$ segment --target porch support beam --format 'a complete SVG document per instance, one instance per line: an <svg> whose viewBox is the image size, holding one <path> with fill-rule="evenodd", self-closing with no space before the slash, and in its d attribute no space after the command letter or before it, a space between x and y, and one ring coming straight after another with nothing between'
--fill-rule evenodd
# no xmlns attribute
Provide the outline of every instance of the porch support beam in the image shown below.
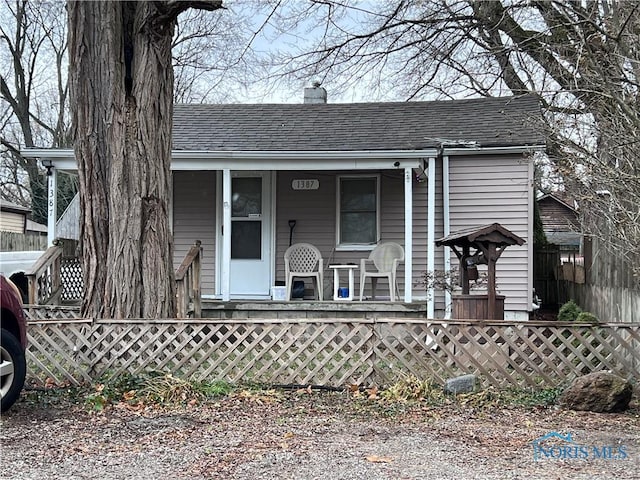
<svg viewBox="0 0 640 480"><path fill-rule="evenodd" d="M449 165L449 156L445 154L442 158L443 194L443 207L444 235L446 238L450 233L450 188ZM452 297L451 292L448 288L444 293L445 297L445 310L444 319L451 319L452 309ZM450 281L451 263L451 252L445 247L443 247L445 277Z"/></svg>
<svg viewBox="0 0 640 480"><path fill-rule="evenodd" d="M412 243L413 239L413 215L412 211L413 197L412 189L413 179L413 168L405 168L404 173L404 194L405 212L404 217L405 221L405 225L404 229L405 233L405 257L404 302L409 304L412 300L412 258L413 256L412 251L413 247Z"/></svg>
<svg viewBox="0 0 640 480"><path fill-rule="evenodd" d="M52 247L56 236L57 206L57 172L55 167L51 166L47 166L48 191L47 200L47 246Z"/></svg>
<svg viewBox="0 0 640 480"><path fill-rule="evenodd" d="M172 150L171 170L178 171L203 170L213 170L220 171L226 168L233 170L252 171L256 170L256 161L261 162L265 170L328 170L332 171L347 170L391 169L412 167L416 168L420 166L420 159L436 154L436 149L426 149L422 150L346 151L220 151ZM20 151L24 156L30 158L50 158L56 167L62 170L77 171L77 163L72 149L42 149L28 148Z"/></svg>
<svg viewBox="0 0 640 480"><path fill-rule="evenodd" d="M434 273L435 268L435 216L436 210L435 206L436 198L436 157L428 157L428 184L427 227L427 272ZM427 318L433 319L435 315L435 300L434 295L435 291L433 287L430 287L427 292Z"/></svg>
<svg viewBox="0 0 640 480"><path fill-rule="evenodd" d="M446 155L471 155L488 153L505 154L509 153L516 154L545 150L545 145L524 145L505 147L473 147L455 148L449 147L440 152L435 148L428 148L420 150L352 151L215 151L193 150L172 150L171 169L180 171L197 170L222 170L227 167L236 170L255 170L255 162L258 160L269 166L264 169L277 170L325 170L405 168L411 165L417 168L421 159L442 153ZM28 158L40 158L52 160L58 169L73 171L78 170L73 149L56 149L26 148L21 150L21 154Z"/></svg>
<svg viewBox="0 0 640 480"><path fill-rule="evenodd" d="M221 267L221 273L220 277L221 283L221 293L223 301L230 301L230 272L231 250L231 169L223 169L222 190L223 207L222 211L223 215L222 229L222 244Z"/></svg>

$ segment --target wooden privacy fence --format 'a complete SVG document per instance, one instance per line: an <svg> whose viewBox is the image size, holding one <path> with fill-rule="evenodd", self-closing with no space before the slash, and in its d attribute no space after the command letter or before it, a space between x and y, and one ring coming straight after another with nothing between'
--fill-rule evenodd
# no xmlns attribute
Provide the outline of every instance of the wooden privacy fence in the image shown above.
<svg viewBox="0 0 640 480"><path fill-rule="evenodd" d="M77 384L124 373L139 374L150 370L163 371L194 380L225 380L235 383L248 381L269 384L321 385L339 387L350 384L382 386L392 384L406 374L443 383L446 378L467 373L479 374L483 385L529 387L555 387L576 376L599 370L610 370L626 377L640 379L640 324L589 325L541 322L498 322L429 321L422 319L355 320L333 319L283 321L259 320L203 320L115 321L54 318L29 322L28 369L33 381Z"/></svg>
<svg viewBox="0 0 640 480"><path fill-rule="evenodd" d="M0 231L0 250L4 252L17 251L44 251L47 247L47 235L39 233L25 233L27 234L5 231Z"/></svg>

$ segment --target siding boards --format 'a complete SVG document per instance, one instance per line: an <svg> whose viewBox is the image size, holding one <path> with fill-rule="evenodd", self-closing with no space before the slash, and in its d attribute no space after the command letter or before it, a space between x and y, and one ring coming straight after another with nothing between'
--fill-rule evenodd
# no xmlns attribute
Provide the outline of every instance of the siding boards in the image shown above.
<svg viewBox="0 0 640 480"><path fill-rule="evenodd" d="M297 221L293 236L293 243L306 242L314 244L322 253L325 263L325 296L331 295L331 289L333 274L328 265L336 263L346 263L353 262L359 265L360 259L368 257L370 251L336 251L336 190L338 174L322 172L285 172L277 172L276 191L276 279L284 282L284 253L289 245L289 231L288 220L293 218ZM389 170L380 173L380 186L381 198L380 205L381 241L392 241L404 245L404 188L403 171ZM414 272L413 276L414 292L424 295L423 289L415 285L426 265L426 183L423 189L424 193L415 190L416 185L422 184L414 184L414 219L425 218L421 228L414 226ZM319 179L319 190L295 191L291 188L291 183L294 178ZM404 296L404 263L398 271L400 294ZM340 175L359 174L377 174L378 172L359 172L341 172ZM355 290L359 293L359 268L355 276ZM384 287L382 283L377 292L384 296ZM369 282L365 294L369 294Z"/></svg>
<svg viewBox="0 0 640 480"><path fill-rule="evenodd" d="M0 213L0 231L10 232L24 234L25 232L25 226L26 224L25 215L11 212L6 212L4 211Z"/></svg>
<svg viewBox="0 0 640 480"><path fill-rule="evenodd" d="M289 234L288 219L296 219L297 223L294 231L293 242L309 242L319 248L325 261L325 275L327 285L332 284L332 271L328 268L328 264L354 262L359 264L361 258L367 258L369 251L336 251L335 246L336 226L335 222L336 204L336 174L328 174L324 172L277 172L276 215L276 280L284 281L284 253L289 244ZM402 171L390 170L381 173L381 201L380 207L381 229L381 241L392 241L404 245L404 184ZM428 198L427 183L413 182L413 268L412 281L413 295L417 298L425 298L426 293L423 283L427 262L427 204ZM436 238L443 235L442 171L438 168L436 186ZM291 182L294 178L318 179L321 183L317 191L292 191ZM398 271L400 294L404 296L404 263ZM436 269L443 269L443 251L436 251ZM356 273L356 291L359 291L359 269ZM443 295L439 294L440 308L444 308ZM365 293L370 294L369 283ZM332 291L327 287L327 296ZM346 174L363 172L343 172Z"/></svg>
<svg viewBox="0 0 640 480"><path fill-rule="evenodd" d="M413 187L413 245L414 249L413 256L413 294L416 299L426 299L427 295L424 279L427 272L427 255L428 247L427 242L428 228L428 181L421 182L414 182ZM434 238L438 239L444 235L442 160L439 160L436 165L435 194L435 229ZM443 249L435 249L435 271L444 271L444 254ZM435 291L435 310L444 310L445 306L443 291Z"/></svg>
<svg viewBox="0 0 640 480"><path fill-rule="evenodd" d="M529 162L520 157L484 155L450 157L450 197L451 231L497 222L528 242L531 220L528 213L531 186L529 177ZM521 247L516 246L507 248L497 263L497 287L499 294L505 295L505 310L527 311L531 308L529 304L528 279L532 274L526 244ZM457 259L452 255L452 263L457 265ZM480 271L487 271L481 266Z"/></svg>
<svg viewBox="0 0 640 480"><path fill-rule="evenodd" d="M57 221L55 228L56 237L66 239L80 240L80 197L78 192L72 200L66 209Z"/></svg>
<svg viewBox="0 0 640 480"><path fill-rule="evenodd" d="M174 257L174 266L177 268L192 245L197 240L202 241L202 295L211 295L215 294L215 233L216 211L216 171L174 171L173 175L174 189L173 213Z"/></svg>
<svg viewBox="0 0 640 480"><path fill-rule="evenodd" d="M552 231L559 231L574 232L579 231L580 226L578 221L576 212L561 203L552 197L538 199L538 209L541 221L545 230Z"/></svg>
<svg viewBox="0 0 640 480"><path fill-rule="evenodd" d="M333 248L335 244L335 226L333 220L335 216L335 175L324 172L293 172L285 171L276 173L276 217L275 221L276 235L276 243L275 247L276 255L276 281L284 281L284 254L289 245L289 220L296 220L296 225L293 232L293 243L300 243L304 242L313 244L321 251L325 264L325 279L329 278L326 268L333 254ZM320 187L316 190L292 190L292 179L317 179Z"/></svg>
<svg viewBox="0 0 640 480"><path fill-rule="evenodd" d="M498 222L528 241L531 220L528 215L531 183L528 174L528 163L518 156L450 156L450 219L452 232L464 228ZM336 173L323 171L313 172L280 171L275 173L275 261L276 281L284 281L284 253L289 245L289 220L296 220L292 242L309 242L319 248L325 261L325 299L331 296L332 272L327 266L333 263L358 263L369 255L369 251L336 251ZM216 172L174 172L174 221L175 257L174 262L177 266L195 240L200 239L203 245L203 294L213 294L215 290L215 223L216 215L215 186ZM498 263L498 291L506 296L505 309L524 311L529 309L528 277L531 271L526 246L507 249ZM404 191L403 170L387 170L380 173L381 185L380 217L381 221L381 240L397 242L404 245ZM427 241L428 182L413 182L413 259L412 287L414 298L427 298L423 280L426 270L428 245ZM442 162L438 161L436 171L436 239L444 235ZM292 179L304 179L319 180L319 190L292 190ZM445 248L435 250L435 270L444 270ZM445 309L443 292L436 292L436 310ZM401 296L404 294L404 263L399 272ZM340 172L340 174L377 174L378 172L358 172ZM356 273L356 294L359 290L359 269ZM457 259L452 254L452 266L457 265Z"/></svg>
<svg viewBox="0 0 640 480"><path fill-rule="evenodd" d="M381 172L381 185L380 216L381 226L380 239L381 243L386 242L395 242L405 247L405 242L404 227L405 223L404 200L404 170L388 170ZM397 271L397 278L400 296L403 296L406 288L404 283L405 267L404 261L400 265ZM388 294L386 282L383 280L379 282L377 294L382 296ZM371 282L366 282L365 295L370 295L371 289ZM369 252L360 252L362 257L368 257ZM358 268L358 274L361 272Z"/></svg>
<svg viewBox="0 0 640 480"><path fill-rule="evenodd" d="M436 166L436 184L435 227L436 229L434 237L436 240L444 236L444 216L443 185L444 181L443 172L443 160L439 159ZM442 248L436 248L434 244L435 252L435 270L444 271L444 262L445 250ZM435 291L435 310L444 312L446 307L445 300L444 291ZM451 264L455 266L455 262Z"/></svg>

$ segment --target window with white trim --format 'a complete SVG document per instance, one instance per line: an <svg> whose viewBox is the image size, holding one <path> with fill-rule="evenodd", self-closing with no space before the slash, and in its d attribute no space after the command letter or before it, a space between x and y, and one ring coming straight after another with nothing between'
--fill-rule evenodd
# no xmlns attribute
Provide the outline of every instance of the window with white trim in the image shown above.
<svg viewBox="0 0 640 480"><path fill-rule="evenodd" d="M337 223L337 242L339 246L365 246L375 244L379 238L379 176L338 176Z"/></svg>

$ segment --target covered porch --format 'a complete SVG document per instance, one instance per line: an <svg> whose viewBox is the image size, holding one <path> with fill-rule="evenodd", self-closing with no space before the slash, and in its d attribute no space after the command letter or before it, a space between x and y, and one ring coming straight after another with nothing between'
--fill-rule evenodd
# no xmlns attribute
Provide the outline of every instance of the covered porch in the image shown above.
<svg viewBox="0 0 640 480"><path fill-rule="evenodd" d="M424 318L426 314L426 303L418 301L410 303L386 301L334 301L330 299L323 301L304 299L289 301L255 300L244 300L222 301L218 299L203 299L200 293L201 250L199 242L195 242L176 271L178 318L195 318L225 320L245 320L254 319L277 320L324 320L328 319L343 320L348 319L361 320L387 318ZM82 272L80 263L75 253L76 241L57 241L45 253L27 276L27 285L29 310L39 311L38 317L64 319L80 317L80 304L82 297Z"/></svg>
<svg viewBox="0 0 640 480"><path fill-rule="evenodd" d="M426 266L433 269L435 264L435 246L433 242L436 222L435 196L436 188L436 163L442 161L435 149L420 150L371 152L367 151L331 152L210 152L174 151L171 168L174 176L174 196L172 208L174 239L177 245L174 262L178 270L198 234L190 235L190 227L182 227L180 204L195 189L188 178L200 179L207 174L210 181L212 203L207 207L210 213L209 240L201 239L201 273L207 269L214 280L212 288L202 284L197 287L202 303L202 314L215 316L224 311L223 318L239 314L240 306L273 318L285 318L289 315L299 315L303 311L315 312L321 318L339 311L362 318L384 311L393 316L403 314L435 316L434 297L415 285ZM325 289L324 302L309 301L308 295L303 302L291 302L290 307L272 300L272 286L282 285L282 253L292 241L289 225L291 202L300 213L300 203L281 192L284 185L296 193L294 183L319 177L334 184L326 202L335 202L335 178L341 174L348 176L366 175L384 177L385 191L393 184L395 211L393 217L396 230L394 240L403 245L405 255L398 281L402 291L399 301L405 308L393 307L393 301L377 301L375 306L365 307L369 302L360 302L355 294L352 302L333 302L331 292L332 265L356 262L367 256L376 244L325 247L325 277L329 286ZM261 253L265 261L266 289L260 295L245 295L234 293L234 269L232 236L223 233L233 231L234 213L234 179L262 174L268 212L263 213L263 240L271 245ZM75 171L76 163L72 150L31 150L29 154L40 157L49 174L49 198L57 199L56 171ZM56 200L49 203L49 244L57 240L56 223ZM426 252L420 252L422 265L414 265L414 242L417 237L426 247ZM430 206L415 212L415 196L421 197L420 203ZM423 229L418 233L414 226L416 214ZM245 279L255 273L253 269L243 273ZM179 184L181 177L186 180L181 192ZM321 221L335 223L335 216ZM256 163L267 170L255 171ZM386 199L383 195L378 201L384 203ZM378 242L389 239L378 236ZM320 221L311 217L307 222ZM180 240L185 245L180 252ZM298 237L294 241L308 241Z"/></svg>

